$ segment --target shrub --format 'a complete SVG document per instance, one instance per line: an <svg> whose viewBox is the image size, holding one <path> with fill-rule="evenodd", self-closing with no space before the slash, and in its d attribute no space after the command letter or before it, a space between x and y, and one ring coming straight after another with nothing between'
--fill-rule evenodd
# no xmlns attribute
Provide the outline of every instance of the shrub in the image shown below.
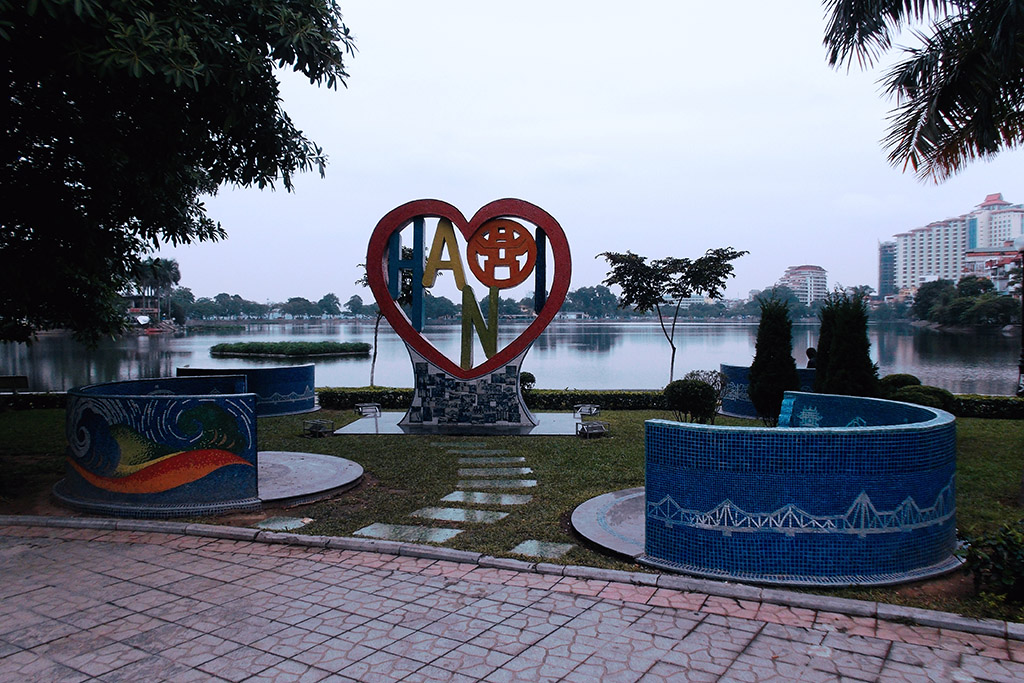
<svg viewBox="0 0 1024 683"><path fill-rule="evenodd" d="M966 556L965 567L973 576L976 591L985 591L1007 596L1007 600L1018 603L1024 602L1024 519L1011 524L1005 524L996 531L970 540Z"/></svg>
<svg viewBox="0 0 1024 683"><path fill-rule="evenodd" d="M714 388L706 382L695 379L684 379L671 382L664 389L664 394L666 407L673 411L677 420L683 422L694 421L700 423L713 422L717 407L718 398Z"/></svg>
<svg viewBox="0 0 1024 683"><path fill-rule="evenodd" d="M906 386L895 391L892 396L892 400L918 404L953 412L956 406L956 399L952 393L944 389L926 385Z"/></svg>
<svg viewBox="0 0 1024 683"><path fill-rule="evenodd" d="M879 380L880 394L883 398L891 398L896 391L904 387L911 386L921 386L921 380L912 374L898 373L887 375Z"/></svg>
<svg viewBox="0 0 1024 683"><path fill-rule="evenodd" d="M868 314L866 301L859 296L836 292L827 298L819 314L821 325L819 335L818 358L816 366L815 391L822 393L872 397L879 395L878 367L870 359L870 343L867 333Z"/></svg>
<svg viewBox="0 0 1024 683"><path fill-rule="evenodd" d="M685 375L682 379L690 379L704 381L712 387L716 395L716 400L715 413L719 412L726 391L728 386L728 379L726 375L719 370L692 370Z"/></svg>
<svg viewBox="0 0 1024 683"><path fill-rule="evenodd" d="M755 346L755 356L749 372L748 394L759 416L766 425L773 426L777 424L784 393L788 390L799 390L800 383L792 353L792 326L788 303L777 298L773 291L770 298L760 300L761 316Z"/></svg>
<svg viewBox="0 0 1024 683"><path fill-rule="evenodd" d="M519 380L520 382L520 386L523 392L528 392L535 387L536 379L532 373L528 372L520 372Z"/></svg>

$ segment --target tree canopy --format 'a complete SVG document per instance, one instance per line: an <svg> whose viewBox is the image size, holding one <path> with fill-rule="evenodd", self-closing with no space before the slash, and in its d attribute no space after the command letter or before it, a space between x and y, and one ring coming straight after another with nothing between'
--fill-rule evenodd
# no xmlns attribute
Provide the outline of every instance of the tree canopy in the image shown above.
<svg viewBox="0 0 1024 683"><path fill-rule="evenodd" d="M837 66L856 60L863 66L873 64L893 47L893 38L905 29L912 29L920 45L903 49L905 58L889 70L883 80L887 93L897 101L885 142L891 164L914 169L923 178L945 179L976 158L990 157L1005 148L1017 147L1024 139L1024 10L1018 0L825 0L828 26L824 40L830 65Z"/></svg>
<svg viewBox="0 0 1024 683"><path fill-rule="evenodd" d="M166 242L173 245L225 238L225 231L207 215L201 199L224 184L292 189L294 173L315 168L323 174L326 158L321 148L302 134L282 108L275 68L292 68L314 84L335 87L347 77L344 60L355 47L334 0L38 0L26 4L0 0L0 65L9 89L0 106L6 134L0 173L0 339L26 339L39 327L68 327L88 341L119 330L123 322L118 299L141 257Z"/></svg>
<svg viewBox="0 0 1024 683"><path fill-rule="evenodd" d="M727 247L707 250L704 256L696 259L668 257L651 261L630 251L625 253L603 252L597 256L605 258L612 269L602 284L620 287L619 308L632 307L642 313L654 310L671 349L669 382L673 380L676 349L673 338L683 300L695 295L703 295L712 299L721 298L726 280L733 275L732 261L748 253ZM671 320L667 325L664 314L671 310Z"/></svg>

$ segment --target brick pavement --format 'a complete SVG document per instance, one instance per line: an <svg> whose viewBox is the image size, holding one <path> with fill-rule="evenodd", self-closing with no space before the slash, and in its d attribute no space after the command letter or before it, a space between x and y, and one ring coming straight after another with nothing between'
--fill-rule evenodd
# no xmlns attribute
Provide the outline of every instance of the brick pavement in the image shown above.
<svg viewBox="0 0 1024 683"><path fill-rule="evenodd" d="M0 535L0 681L156 680L391 681L759 681L763 680L1024 681L1024 648L1018 625L964 620L939 613L912 612L922 620L993 632L989 635L801 607L765 599L785 592L747 590L754 600L629 582L630 573L603 572L621 582L501 568L434 558L153 532L15 525L5 518Z"/></svg>

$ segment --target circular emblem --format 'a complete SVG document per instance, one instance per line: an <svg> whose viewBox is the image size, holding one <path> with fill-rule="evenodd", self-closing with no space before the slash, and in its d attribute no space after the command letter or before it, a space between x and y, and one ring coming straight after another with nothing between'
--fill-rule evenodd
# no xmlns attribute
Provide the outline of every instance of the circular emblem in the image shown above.
<svg viewBox="0 0 1024 683"><path fill-rule="evenodd" d="M536 244L531 234L518 222L503 218L495 218L484 223L467 242L467 255L470 269L479 281L486 286L505 289L517 286L526 280L533 271L536 259Z"/></svg>

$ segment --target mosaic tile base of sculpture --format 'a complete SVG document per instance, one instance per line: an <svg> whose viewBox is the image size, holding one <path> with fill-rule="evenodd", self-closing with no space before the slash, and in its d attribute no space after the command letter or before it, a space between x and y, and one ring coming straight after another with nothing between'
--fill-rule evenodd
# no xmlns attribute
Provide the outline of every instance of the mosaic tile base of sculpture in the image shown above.
<svg viewBox="0 0 1024 683"><path fill-rule="evenodd" d="M69 391L66 424L68 443L67 476L54 487L54 495L66 505L81 510L123 516L160 517L259 509L256 426L256 395L247 392L244 376L224 376L126 381L83 387Z"/></svg>
<svg viewBox="0 0 1024 683"><path fill-rule="evenodd" d="M653 420L646 423L646 468L645 563L710 577L783 584L888 584L929 576L958 567L955 551L955 423L952 416L941 411L882 400L787 392L779 428L728 427Z"/></svg>
<svg viewBox="0 0 1024 683"><path fill-rule="evenodd" d="M419 355L411 346L407 346L414 367L414 394L410 408L400 424L407 427L424 426L488 425L499 426L536 426L538 421L527 408L523 400L519 383L519 369L525 352L509 363L479 378L463 380L448 374Z"/></svg>

